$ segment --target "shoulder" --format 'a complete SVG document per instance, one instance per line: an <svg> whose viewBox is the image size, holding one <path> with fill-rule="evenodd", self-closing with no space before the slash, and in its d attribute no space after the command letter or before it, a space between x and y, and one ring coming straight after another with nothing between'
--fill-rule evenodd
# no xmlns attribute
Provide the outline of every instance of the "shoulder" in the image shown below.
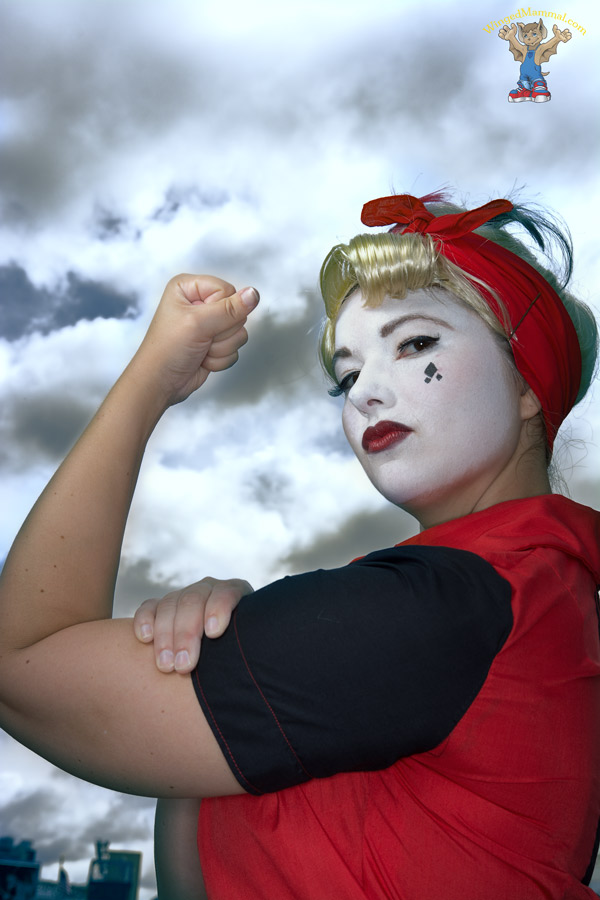
<svg viewBox="0 0 600 900"><path fill-rule="evenodd" d="M293 639L299 627L306 628L309 621L321 623L317 631L327 631L327 622L347 630L347 640L366 639L359 627L365 616L384 624L373 640L378 646L390 640L391 630L395 625L406 635L410 628L425 635L428 628L446 626L453 634L465 629L487 631L492 624L504 633L511 620L511 586L492 564L477 553L449 546L392 546L373 552L343 567L286 577L254 593L241 604L236 616L236 626L241 639L246 627L257 627L257 620L264 622L271 618L278 623L278 640L284 639L288 632Z"/></svg>
<svg viewBox="0 0 600 900"><path fill-rule="evenodd" d="M468 550L488 561L498 570L503 571L508 563L512 566L518 565L533 551L537 551L540 561L546 551L553 550L576 559L587 566L600 583L600 512L557 494L546 494L533 497L503 502L483 510L429 529L403 543L401 547L430 545L445 546Z"/></svg>
<svg viewBox="0 0 600 900"><path fill-rule="evenodd" d="M487 561L472 553L450 547L392 547L371 554L344 567L288 577L259 590L243 600L233 616L232 625L219 641L205 645L193 682L208 721L215 721L215 734L249 792L277 790L311 778L364 769L386 768L401 757L434 748L448 735L481 688L493 662L509 636L512 626L511 587ZM242 726L247 719L253 722L251 733Z"/></svg>
<svg viewBox="0 0 600 900"><path fill-rule="evenodd" d="M382 597L389 603L400 604L405 614L408 605L416 603L421 614L428 615L435 612L451 619L460 608L467 617L482 613L486 618L493 610L507 612L510 602L510 586L490 561L474 551L460 548L425 544L418 546L398 546L375 552L351 563L348 577L367 587L371 580L387 589Z"/></svg>

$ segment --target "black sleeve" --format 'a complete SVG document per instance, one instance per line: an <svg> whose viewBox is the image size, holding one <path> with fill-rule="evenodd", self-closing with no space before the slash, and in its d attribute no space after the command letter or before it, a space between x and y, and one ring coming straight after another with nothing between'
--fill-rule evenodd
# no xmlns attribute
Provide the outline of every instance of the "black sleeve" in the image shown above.
<svg viewBox="0 0 600 900"><path fill-rule="evenodd" d="M401 757L433 749L447 737L477 695L512 626L511 587L488 562L470 552L440 547L408 546L377 551L345 567L284 578L243 599L223 637L203 641L199 665L192 675L197 697L234 774L246 791L257 794L283 789L308 780L344 772L387 768Z"/></svg>

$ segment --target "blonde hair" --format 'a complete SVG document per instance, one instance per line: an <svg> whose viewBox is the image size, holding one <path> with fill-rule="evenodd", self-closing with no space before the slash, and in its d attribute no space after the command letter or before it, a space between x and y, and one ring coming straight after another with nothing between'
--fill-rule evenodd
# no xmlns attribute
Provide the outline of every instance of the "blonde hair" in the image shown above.
<svg viewBox="0 0 600 900"><path fill-rule="evenodd" d="M321 338L321 362L327 374L335 380L332 362L335 346L335 324L344 300L356 290L360 290L366 307L378 307L386 296L403 300L408 292L431 288L442 288L448 291L461 303L478 314L509 349L507 337L510 332L510 321L501 300L491 288L473 276L469 276L439 253L430 235L391 233L356 235L347 245L339 244L332 249L323 263L320 276L320 283L327 316L323 326ZM504 326L492 311L476 285L485 288L496 300L504 318Z"/></svg>

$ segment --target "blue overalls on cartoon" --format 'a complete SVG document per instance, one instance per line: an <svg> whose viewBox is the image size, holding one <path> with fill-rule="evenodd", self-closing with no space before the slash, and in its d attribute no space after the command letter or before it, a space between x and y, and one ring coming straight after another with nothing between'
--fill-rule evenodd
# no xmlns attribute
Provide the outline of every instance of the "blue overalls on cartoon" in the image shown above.
<svg viewBox="0 0 600 900"><path fill-rule="evenodd" d="M547 61L550 56L556 53L558 44L570 40L572 35L567 29L561 32L556 24L553 27L553 38L542 44L548 33L542 19L525 25L521 22L510 26L506 25L499 31L499 36L509 42L509 48L515 59L520 62L520 78L515 89L509 92L508 101L514 103L525 101L546 102L552 99L545 78L548 73L541 70L541 63Z"/></svg>
<svg viewBox="0 0 600 900"><path fill-rule="evenodd" d="M530 98L538 102L542 102L546 100L550 100L551 96L547 88L547 84L541 70L541 65L535 63L535 51L528 50L520 67L520 78L517 88L509 92L509 102L519 102L519 99L528 99L521 96L523 91L536 94Z"/></svg>

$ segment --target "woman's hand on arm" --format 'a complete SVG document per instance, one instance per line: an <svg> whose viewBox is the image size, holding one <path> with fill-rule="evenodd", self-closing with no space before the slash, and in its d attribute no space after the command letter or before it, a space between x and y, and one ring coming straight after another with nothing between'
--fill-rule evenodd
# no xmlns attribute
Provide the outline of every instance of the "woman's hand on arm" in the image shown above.
<svg viewBox="0 0 600 900"><path fill-rule="evenodd" d="M199 658L202 638L204 634L212 638L220 636L228 626L232 612L242 597L253 592L251 585L242 579L223 580L206 577L201 580L180 590L171 591L160 600L150 599L143 602L134 615L134 631L138 640L144 643L153 642L157 669L166 673L174 671L181 673L191 672L196 666Z"/></svg>

